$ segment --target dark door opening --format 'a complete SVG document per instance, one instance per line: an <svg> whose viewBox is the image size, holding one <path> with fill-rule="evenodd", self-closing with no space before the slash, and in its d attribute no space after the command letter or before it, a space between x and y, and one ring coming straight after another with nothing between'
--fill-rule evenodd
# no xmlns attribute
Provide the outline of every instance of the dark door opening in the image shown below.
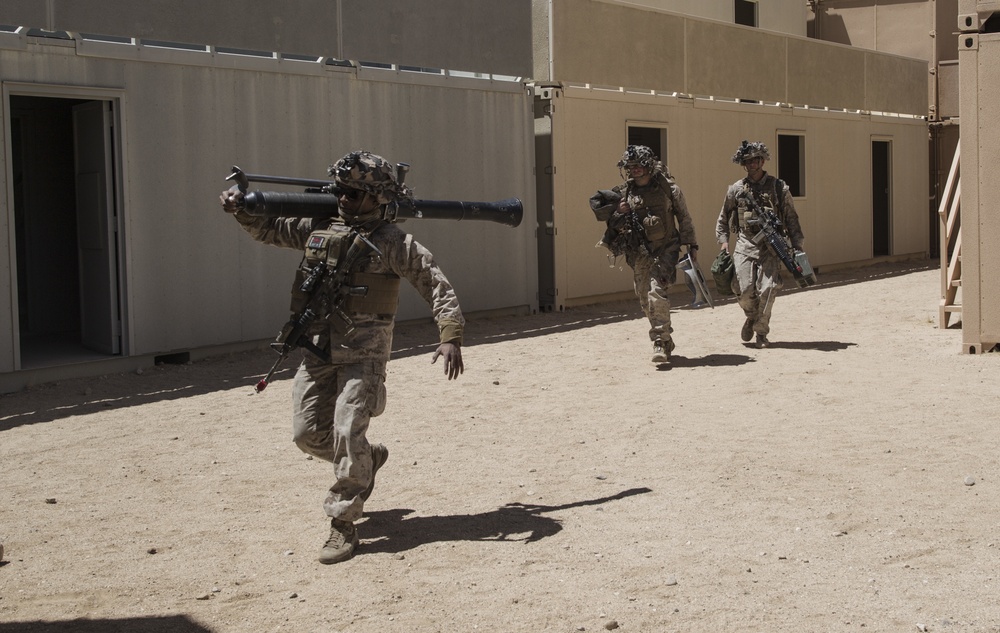
<svg viewBox="0 0 1000 633"><path fill-rule="evenodd" d="M20 369L26 369L87 361L122 354L118 270L118 249L114 193L112 101L30 96L10 96L11 143L11 181L13 185Z"/></svg>
<svg viewBox="0 0 1000 633"><path fill-rule="evenodd" d="M891 256L891 141L872 141L872 257Z"/></svg>

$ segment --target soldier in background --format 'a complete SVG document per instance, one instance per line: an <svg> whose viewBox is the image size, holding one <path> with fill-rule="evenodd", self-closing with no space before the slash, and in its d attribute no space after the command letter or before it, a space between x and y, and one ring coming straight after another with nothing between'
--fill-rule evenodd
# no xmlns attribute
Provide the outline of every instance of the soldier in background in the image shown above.
<svg viewBox="0 0 1000 633"><path fill-rule="evenodd" d="M795 250L804 251L804 239L789 187L782 181L766 173L763 168L765 161L771 157L764 143L744 140L731 160L745 169L747 176L729 186L717 223L716 236L722 250L729 252L729 239L732 232L737 235L733 257L735 268L733 287L746 318L741 330L741 339L748 343L756 333L755 346L760 349L770 346L768 335L770 331L769 323L775 298L783 283L780 271L782 264L777 255L764 244L756 244L751 240L760 230L753 207L773 208Z"/></svg>
<svg viewBox="0 0 1000 633"><path fill-rule="evenodd" d="M235 187L221 194L221 204L256 241L306 252L293 286L292 313L300 312L310 298L302 295L303 280L322 263L334 268L345 263L345 252L358 234L375 248L346 271L352 280L367 287L365 296L349 296L338 313L332 297L327 297L308 332L316 352L306 350L293 382L293 439L302 451L333 464L335 480L322 507L331 519L330 536L320 552L319 561L327 565L351 558L359 541L355 522L362 517L364 504L373 491L375 474L388 458L388 450L383 444L370 444L366 437L370 418L382 414L386 402L385 377L398 301L399 279L406 278L430 306L440 333L440 344L430 362L443 357L446 378L455 380L464 370L461 348L464 320L455 292L428 250L395 225L384 221L385 205L412 195L409 189L397 181L392 165L382 158L363 150L344 155L329 171L339 191L339 218L272 218L252 216L243 210L244 195ZM320 282L314 292L327 290Z"/></svg>
<svg viewBox="0 0 1000 633"><path fill-rule="evenodd" d="M616 257L622 254L633 271L634 288L642 309L650 324L649 335L653 343L652 363L667 364L675 347L672 337L668 289L675 281L681 246L687 246L693 262L698 248L693 225L682 191L670 176L665 166L648 146L628 145L618 165L625 182L607 190L600 191L591 198L591 206L598 220L607 222L608 229L601 243Z"/></svg>

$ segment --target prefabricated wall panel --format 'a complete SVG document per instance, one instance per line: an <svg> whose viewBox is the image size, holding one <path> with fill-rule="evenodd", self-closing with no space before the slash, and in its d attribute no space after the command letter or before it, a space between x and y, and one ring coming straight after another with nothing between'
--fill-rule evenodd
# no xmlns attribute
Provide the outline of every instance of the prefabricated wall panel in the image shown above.
<svg viewBox="0 0 1000 633"><path fill-rule="evenodd" d="M525 204L525 219L517 229L490 222L409 220L402 226L432 250L457 290L465 311L534 310L536 299L531 98L521 83L255 58L89 41L58 41L0 33L0 78L6 95L41 95L112 99L120 117L124 282L129 356L272 338L287 318L290 284L301 253L268 247L252 241L219 206L218 197L233 164L248 172L325 179L327 166L350 150L363 148L412 165L407 181L423 199L489 201L518 196ZM0 280L0 332L13 333L11 259L4 258ZM403 295L400 319L430 316L427 306L411 290ZM0 338L0 372L13 371L14 339ZM0 217L0 243L13 244L6 192ZM8 192L7 165L0 165L0 191ZM263 190L282 186L256 185Z"/></svg>
<svg viewBox="0 0 1000 633"><path fill-rule="evenodd" d="M4 0L0 7L0 24L41 28L53 31L93 34L281 53L468 71L515 76L530 75L531 6L528 0L436 0L418 3L411 0L296 0L290 3L271 0L142 0Z"/></svg>
<svg viewBox="0 0 1000 633"><path fill-rule="evenodd" d="M1000 118L1000 33L962 33L959 38L961 136L962 290L963 345L967 353L977 353L991 350L1000 340L1000 251L995 247L1000 241L1000 216L996 213L1000 192L996 171L1000 161L1000 128L995 124ZM980 3L980 5L996 5L1000 3Z"/></svg>
<svg viewBox="0 0 1000 633"><path fill-rule="evenodd" d="M928 113L928 67L925 61L777 32L649 10L638 6L598 0L552 0L543 10L536 6L536 21L545 16L552 22L545 47L535 34L535 78L594 86L667 92L706 97L767 101L787 104L922 116Z"/></svg>

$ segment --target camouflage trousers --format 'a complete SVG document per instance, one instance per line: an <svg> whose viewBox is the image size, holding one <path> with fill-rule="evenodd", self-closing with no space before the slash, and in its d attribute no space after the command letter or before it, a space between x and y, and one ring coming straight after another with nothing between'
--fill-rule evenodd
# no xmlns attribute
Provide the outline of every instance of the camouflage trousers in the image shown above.
<svg viewBox="0 0 1000 633"><path fill-rule="evenodd" d="M335 480L323 505L327 516L349 521L361 519L364 501L360 496L372 480L372 456L366 434L370 419L382 413L385 407L385 363L380 361L365 361L354 364L333 364L323 362L307 353L295 376L293 386L293 440L303 452L333 463Z"/></svg>
<svg viewBox="0 0 1000 633"><path fill-rule="evenodd" d="M671 339L670 301L667 293L676 278L676 265L679 251L668 251L656 257L652 257L643 253L636 255L631 263L633 270L634 291L639 299L641 307L650 324L649 335L651 341L661 340L666 341Z"/></svg>
<svg viewBox="0 0 1000 633"><path fill-rule="evenodd" d="M778 292L784 283L780 274L781 261L769 250L763 250L758 258L747 257L738 252L734 254L735 275L733 281L733 289L738 295L738 302L747 317L754 321L753 332L765 336L769 333L769 323L774 302Z"/></svg>

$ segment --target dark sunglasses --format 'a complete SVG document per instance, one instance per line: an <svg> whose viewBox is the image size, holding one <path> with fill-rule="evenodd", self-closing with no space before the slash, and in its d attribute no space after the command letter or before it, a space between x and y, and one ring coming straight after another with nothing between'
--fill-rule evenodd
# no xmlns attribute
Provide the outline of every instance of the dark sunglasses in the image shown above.
<svg viewBox="0 0 1000 633"><path fill-rule="evenodd" d="M360 199L364 196L366 192L362 190L356 189L341 189L340 194L349 200L356 201Z"/></svg>

